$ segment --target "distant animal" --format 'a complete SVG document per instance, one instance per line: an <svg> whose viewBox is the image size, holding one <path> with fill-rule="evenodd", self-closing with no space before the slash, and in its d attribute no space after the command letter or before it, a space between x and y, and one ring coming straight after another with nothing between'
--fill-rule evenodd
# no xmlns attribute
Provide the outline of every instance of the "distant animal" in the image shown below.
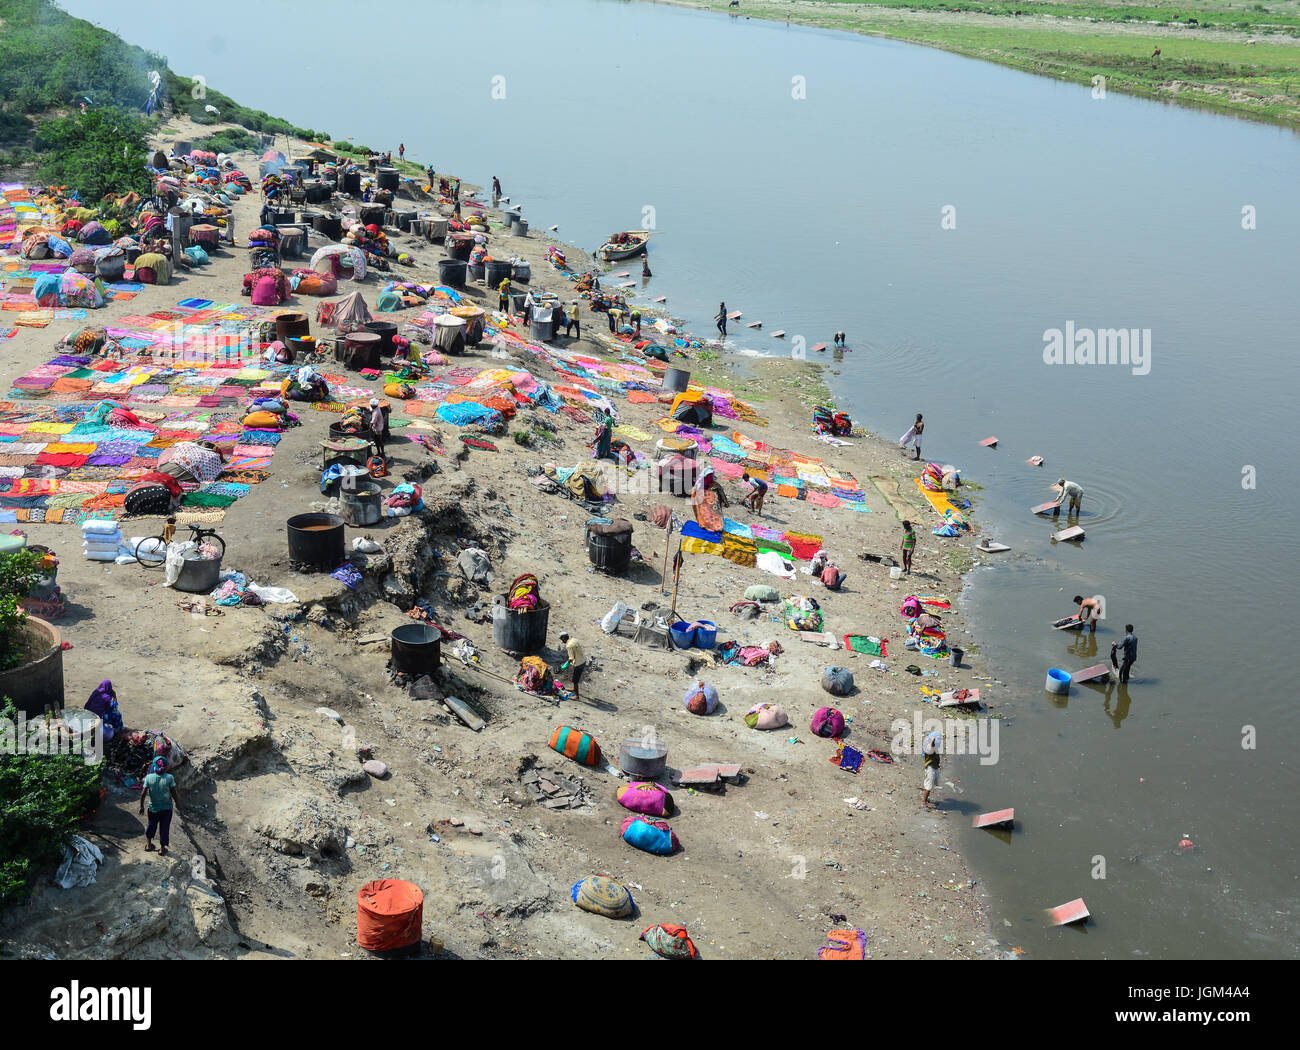
<svg viewBox="0 0 1300 1050"><path fill-rule="evenodd" d="M739 0L730 0L728 7L739 8L740 4L739 5Z"/></svg>
<svg viewBox="0 0 1300 1050"><path fill-rule="evenodd" d="M1187 18L1187 24L1192 25L1199 25L1199 20L1195 18Z"/></svg>
<svg viewBox="0 0 1300 1050"><path fill-rule="evenodd" d="M1158 46L1154 51L1152 57L1153 60L1157 58L1161 55L1161 50Z"/></svg>

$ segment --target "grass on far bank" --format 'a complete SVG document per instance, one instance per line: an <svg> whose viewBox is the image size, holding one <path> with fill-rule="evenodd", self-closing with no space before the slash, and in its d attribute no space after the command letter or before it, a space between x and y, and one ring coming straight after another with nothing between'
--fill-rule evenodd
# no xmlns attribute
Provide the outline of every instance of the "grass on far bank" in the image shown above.
<svg viewBox="0 0 1300 1050"><path fill-rule="evenodd" d="M1091 87L1095 76L1105 76L1107 92L1127 93L1223 111L1263 121L1300 127L1300 0L1235 4L1212 0L1126 4L1036 0L991 0L971 3L948 0L741 0L740 14L882 36L931 46ZM690 6L737 14L724 0L672 0Z"/></svg>

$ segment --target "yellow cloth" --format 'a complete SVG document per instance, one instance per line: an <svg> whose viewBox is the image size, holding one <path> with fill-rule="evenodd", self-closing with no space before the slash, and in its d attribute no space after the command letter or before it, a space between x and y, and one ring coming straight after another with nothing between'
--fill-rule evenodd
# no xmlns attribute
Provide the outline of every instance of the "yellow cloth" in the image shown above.
<svg viewBox="0 0 1300 1050"><path fill-rule="evenodd" d="M950 515L955 522L962 522L966 520L959 509L951 503L946 494L941 492L933 492L925 488L921 479L913 479L919 490L938 514L946 517Z"/></svg>

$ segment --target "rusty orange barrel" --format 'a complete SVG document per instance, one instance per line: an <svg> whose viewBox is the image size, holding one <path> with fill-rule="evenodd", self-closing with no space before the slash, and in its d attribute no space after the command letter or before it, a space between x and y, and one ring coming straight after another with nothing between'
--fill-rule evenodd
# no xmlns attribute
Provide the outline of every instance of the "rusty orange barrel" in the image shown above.
<svg viewBox="0 0 1300 1050"><path fill-rule="evenodd" d="M357 896L357 942L362 948L372 951L388 951L413 945L421 940L423 893L418 886L408 881L380 879L368 883L359 889Z"/></svg>

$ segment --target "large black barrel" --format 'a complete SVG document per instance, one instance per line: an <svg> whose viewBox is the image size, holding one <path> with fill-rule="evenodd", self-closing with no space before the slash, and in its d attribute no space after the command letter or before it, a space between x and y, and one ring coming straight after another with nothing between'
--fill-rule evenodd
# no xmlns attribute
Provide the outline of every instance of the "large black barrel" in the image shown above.
<svg viewBox="0 0 1300 1050"><path fill-rule="evenodd" d="M291 517L287 522L288 543L291 562L295 567L312 568L331 573L345 560L344 520L338 516L321 513L309 513Z"/></svg>
<svg viewBox="0 0 1300 1050"><path fill-rule="evenodd" d="M342 238L342 223L340 217L321 214L316 216L313 220L313 227L331 241L336 242Z"/></svg>
<svg viewBox="0 0 1300 1050"><path fill-rule="evenodd" d="M276 225L287 225L295 223L296 219L296 212L292 210L273 209L272 214L272 223Z"/></svg>
<svg viewBox="0 0 1300 1050"><path fill-rule="evenodd" d="M434 675L439 668L441 635L437 628L427 624L412 623L401 626L393 630L390 635L391 665L394 671L402 672L417 678L426 675Z"/></svg>
<svg viewBox="0 0 1300 1050"><path fill-rule="evenodd" d="M474 248L474 242L472 236L457 234L449 234L446 241L446 247L450 258L467 262Z"/></svg>
<svg viewBox="0 0 1300 1050"><path fill-rule="evenodd" d="M287 312L277 316L275 320L277 340L286 341L293 336L303 336L310 335L310 322L307 314L300 312Z"/></svg>
<svg viewBox="0 0 1300 1050"><path fill-rule="evenodd" d="M596 568L610 573L621 574L626 570L630 562L633 525L625 519L614 519L610 524L594 523L586 527L586 542L590 560Z"/></svg>
<svg viewBox="0 0 1300 1050"><path fill-rule="evenodd" d="M690 377L690 371L671 367L665 370L662 385L663 391L679 393L684 392L688 389Z"/></svg>
<svg viewBox="0 0 1300 1050"><path fill-rule="evenodd" d="M464 287L466 282L467 262L456 258L439 260L438 264L440 284L456 289Z"/></svg>
<svg viewBox="0 0 1300 1050"><path fill-rule="evenodd" d="M397 169L390 167L379 167L377 170L377 183L380 190L397 191L400 181L400 175Z"/></svg>
<svg viewBox="0 0 1300 1050"><path fill-rule="evenodd" d="M490 288L497 288L501 281L511 277L512 265L509 261L497 260L490 260L485 265L485 276L486 282Z"/></svg>
<svg viewBox="0 0 1300 1050"><path fill-rule="evenodd" d="M396 224L399 230L406 232L410 232L413 224L418 218L418 213L410 210L396 211Z"/></svg>
<svg viewBox="0 0 1300 1050"><path fill-rule="evenodd" d="M383 355L392 355L395 349L392 338L397 334L398 327L396 323L388 321L372 321L365 324L365 329L380 336L379 353Z"/></svg>
<svg viewBox="0 0 1300 1050"><path fill-rule="evenodd" d="M359 206L358 210L359 220L363 226L374 224L382 228L387 210L386 204L378 203L367 203Z"/></svg>
<svg viewBox="0 0 1300 1050"><path fill-rule="evenodd" d="M347 194L356 195L360 194L361 190L361 175L359 170L352 170L344 173L342 177L342 191Z"/></svg>
<svg viewBox="0 0 1300 1050"><path fill-rule="evenodd" d="M550 606L547 601L541 599L534 610L511 610L505 604L506 596L500 595L498 603L493 605L493 639L495 644L509 653L523 655L537 652L545 647L548 627Z"/></svg>
<svg viewBox="0 0 1300 1050"><path fill-rule="evenodd" d="M314 204L321 203L329 200L332 194L332 188L323 181L317 180L306 183L307 202Z"/></svg>

